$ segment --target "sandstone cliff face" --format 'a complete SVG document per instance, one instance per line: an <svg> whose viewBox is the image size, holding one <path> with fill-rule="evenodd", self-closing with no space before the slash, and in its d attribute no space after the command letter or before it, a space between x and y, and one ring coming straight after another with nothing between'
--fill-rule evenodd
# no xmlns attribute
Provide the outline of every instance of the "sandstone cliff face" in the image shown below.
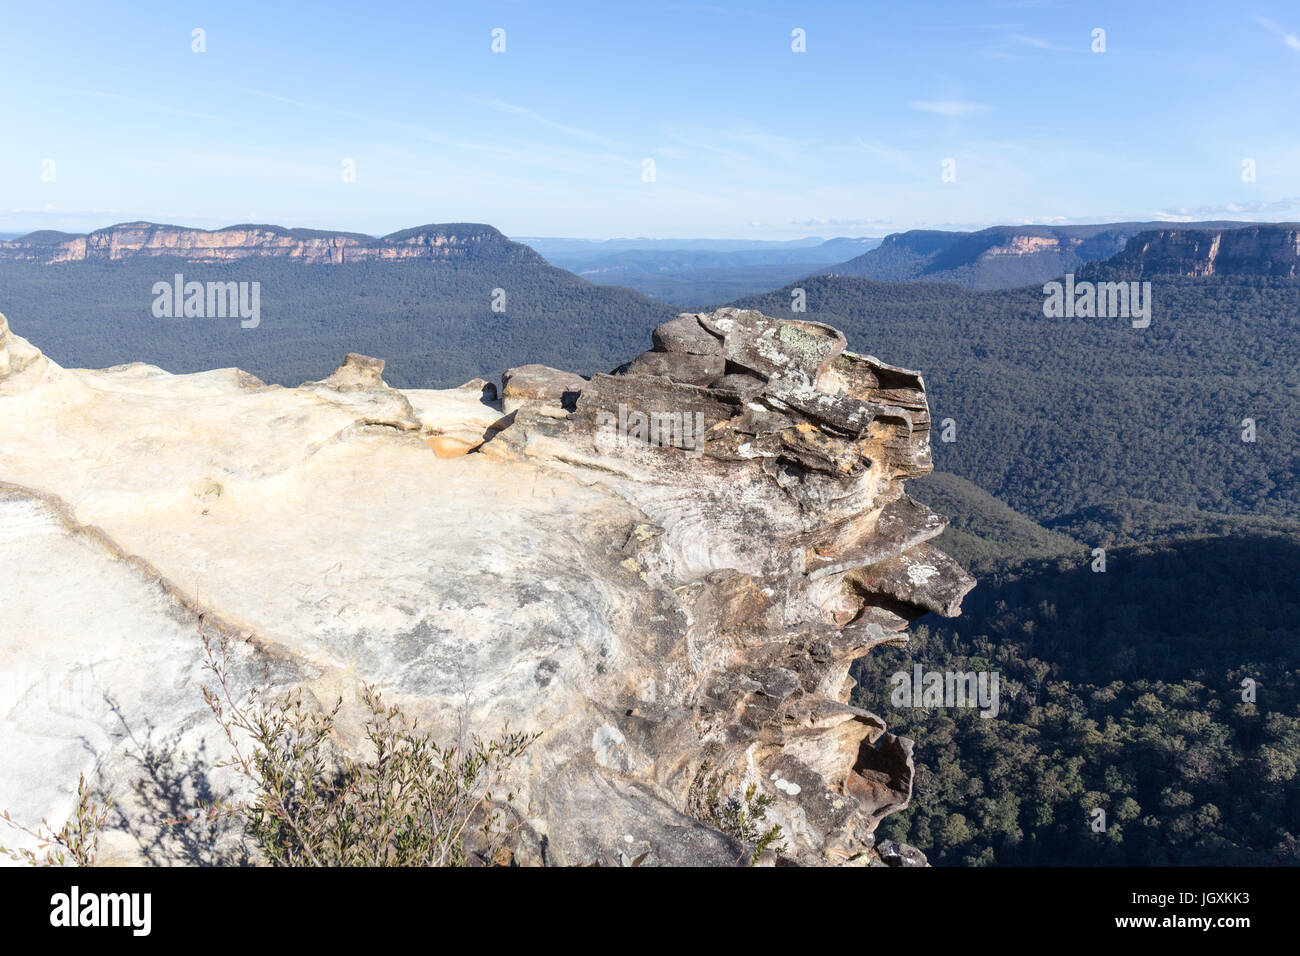
<svg viewBox="0 0 1300 956"><path fill-rule="evenodd" d="M615 373L586 380L534 365L506 374L500 402L487 382L439 392L388 388L379 361L352 355L330 379L293 389L266 386L234 369L178 377L141 364L94 372L61 369L0 323L0 561L14 572L0 620L0 657L9 676L0 699L0 807L53 822L68 812L78 772L93 773L124 810L108 845L116 859L219 860L220 847L189 847L160 825L151 790L167 781L182 804L196 788L234 785L206 769L224 750L202 700L198 617L235 640L242 675L269 663L280 683L351 704L359 681L373 682L448 740L510 728L543 734L518 769L521 863L580 864L648 854L647 864L736 864L744 854L734 839L698 821L701 779L716 777L728 794L753 784L775 800L768 816L785 828L790 862L880 865L913 857L873 843L876 824L910 800L913 744L849 701L851 662L879 645L905 642L907 622L928 611L953 616L974 581L929 543L945 522L903 493L903 482L930 470L929 419L921 375L846 350L844 336L829 327L730 309L680 317L656 330L653 349Z"/></svg>
<svg viewBox="0 0 1300 956"><path fill-rule="evenodd" d="M1122 251L1107 264L1130 271L1136 276L1177 275L1194 277L1218 275L1243 275L1289 277L1300 275L1300 228L1287 225L1266 225L1255 227L1219 230L1172 229L1141 233L1133 238Z"/></svg>
<svg viewBox="0 0 1300 956"><path fill-rule="evenodd" d="M992 246L981 254L983 258L1008 257L1031 255L1047 252L1073 248L1081 245L1082 239L1062 236L1017 235L1002 244Z"/></svg>
<svg viewBox="0 0 1300 956"><path fill-rule="evenodd" d="M1141 259L1141 242L1157 239L1148 251L1154 255L1168 244L1159 271L1165 274L1207 274L1190 263L1202 260L1216 235L1244 234L1231 239L1241 253L1229 256L1231 267L1221 257L1214 267L1221 274L1226 267L1239 274L1292 275L1277 263L1295 262L1284 233L1295 227L1270 225L1240 229L1248 224L1212 220L1162 229L1161 224L1134 222L1064 226L995 226L975 232L915 230L886 237L878 247L832 269L836 274L888 281L929 281L952 282L975 289L1019 288L1094 269L1111 259L1129 269ZM1257 243L1253 248L1246 232L1256 233Z"/></svg>
<svg viewBox="0 0 1300 956"><path fill-rule="evenodd" d="M109 261L135 257L173 257L201 262L231 261L249 258L282 258L317 264L338 264L371 260L441 260L462 257L485 245L520 248L491 227L471 224L425 226L377 239L359 234L331 234L269 226L235 226L211 231L141 222L116 225L81 236L51 236L47 234L0 242L0 258L49 264L80 261Z"/></svg>

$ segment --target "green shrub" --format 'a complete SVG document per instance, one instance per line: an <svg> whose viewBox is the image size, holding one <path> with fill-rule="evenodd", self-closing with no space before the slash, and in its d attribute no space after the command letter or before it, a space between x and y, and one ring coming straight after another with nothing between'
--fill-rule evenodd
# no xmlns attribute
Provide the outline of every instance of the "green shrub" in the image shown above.
<svg viewBox="0 0 1300 956"><path fill-rule="evenodd" d="M44 819L38 829L32 829L14 822L6 810L0 816L11 828L30 835L39 841L38 849L11 849L0 845L0 852L13 860L35 866L93 866L97 858L100 833L112 808L111 801L99 802L92 793L83 775L79 778L77 807L71 818L56 833Z"/></svg>
<svg viewBox="0 0 1300 956"><path fill-rule="evenodd" d="M723 781L719 775L709 773L713 768L710 760L704 760L698 769L688 796L688 807L697 820L730 835L743 845L750 866L755 865L769 849L778 854L787 850L782 835L782 827L778 824L764 827L767 811L774 799L768 794L758 794L756 783L750 783L741 796L723 794Z"/></svg>
<svg viewBox="0 0 1300 956"><path fill-rule="evenodd" d="M204 687L204 697L223 728L234 755L219 765L232 767L252 785L251 799L207 810L238 814L267 862L277 866L445 866L506 862L505 842L514 831L511 791L493 799L514 759L522 755L539 735L504 731L488 741L474 735L468 748L442 747L396 706L387 706L373 686L363 685L362 698L368 714L364 731L372 754L361 760L342 754L334 744L334 725L342 700L326 711L308 705L300 690L274 697L256 687L237 703L230 690L224 650L218 658L205 634L206 666L217 677L217 689ZM476 842L472 853L465 847L471 834Z"/></svg>

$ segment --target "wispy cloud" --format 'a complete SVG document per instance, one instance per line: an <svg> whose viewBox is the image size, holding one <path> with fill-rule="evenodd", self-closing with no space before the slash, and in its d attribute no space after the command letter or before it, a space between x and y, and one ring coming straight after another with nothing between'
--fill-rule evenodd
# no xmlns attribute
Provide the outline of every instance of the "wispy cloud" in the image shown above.
<svg viewBox="0 0 1300 956"><path fill-rule="evenodd" d="M1267 216L1271 218L1288 211L1300 208L1300 196L1275 200L1264 200L1226 203L1193 207L1168 208L1157 211L1155 218L1162 221L1180 222L1213 219Z"/></svg>
<svg viewBox="0 0 1300 956"><path fill-rule="evenodd" d="M452 149L473 151L488 154L502 160L576 171L593 162L634 165L633 159L608 151L618 146L603 136L552 121L533 110L496 100L470 96L459 97L464 102L480 108L487 108L526 118L540 125L563 132L568 135L606 148L606 152L593 152L586 148L575 149L556 144L524 141L511 145L502 138L488 141L473 141L460 137L454 137L416 124L390 119L371 113L363 113L299 100L263 90L241 87L230 87L235 91L280 103L299 109L339 116L361 123L384 126L415 137L421 141L445 146Z"/></svg>
<svg viewBox="0 0 1300 956"><path fill-rule="evenodd" d="M917 165L915 159L903 149L874 142L869 142L860 137L856 137L857 143L880 163L896 170L910 175L914 175Z"/></svg>
<svg viewBox="0 0 1300 956"><path fill-rule="evenodd" d="M246 87L235 86L230 88L238 92L255 96L305 109L316 110L325 110L325 108L270 92Z"/></svg>
<svg viewBox="0 0 1300 956"><path fill-rule="evenodd" d="M912 101L908 104L911 109L953 117L963 116L981 113L987 111L987 106L979 103L963 101Z"/></svg>
<svg viewBox="0 0 1300 956"><path fill-rule="evenodd" d="M219 121L218 117L203 113L174 107L154 101L112 92L80 88L52 87L45 88L66 94L103 99L150 111L211 121Z"/></svg>
<svg viewBox="0 0 1300 956"><path fill-rule="evenodd" d="M0 208L0 215L16 215L36 213L45 214L84 215L117 215L122 213L121 209L111 208L100 208L78 209L47 203L39 206L19 208Z"/></svg>
<svg viewBox="0 0 1300 956"><path fill-rule="evenodd" d="M471 97L470 101L482 106L513 115L525 118L537 124L572 137L609 148L616 148L617 144L603 135L551 120L533 109L493 99Z"/></svg>
<svg viewBox="0 0 1300 956"><path fill-rule="evenodd" d="M792 219L789 225L803 227L817 227L828 226L848 228L877 227L885 225L885 221L872 218L831 218L814 217L806 219Z"/></svg>
<svg viewBox="0 0 1300 956"><path fill-rule="evenodd" d="M1056 52L1067 52L1068 49L1045 38L1019 33L1013 33L1008 35L1007 39L1014 44L1021 46L1037 49Z"/></svg>
<svg viewBox="0 0 1300 956"><path fill-rule="evenodd" d="M1287 46L1296 51L1300 52L1300 35L1288 32L1273 20L1265 18L1256 18L1255 22L1279 39Z"/></svg>

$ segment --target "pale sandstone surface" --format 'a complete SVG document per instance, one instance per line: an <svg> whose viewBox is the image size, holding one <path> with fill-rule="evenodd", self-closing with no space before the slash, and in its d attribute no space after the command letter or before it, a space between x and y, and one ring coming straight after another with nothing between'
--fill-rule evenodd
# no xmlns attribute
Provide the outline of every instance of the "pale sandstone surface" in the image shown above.
<svg viewBox="0 0 1300 956"><path fill-rule="evenodd" d="M122 806L107 845L114 861L208 862L215 854L159 833L147 785L162 777L157 753L171 753L184 798L224 750L199 689L205 683L198 618L234 646L240 682L268 666L281 686L301 685L323 702L345 697L344 740L354 742L356 687L368 681L427 721L444 741L511 728L543 734L515 770L524 813L518 856L522 862L584 863L649 852L649 863L735 863L736 842L691 817L701 765L722 776L730 792L753 780L776 800L770 815L786 829L792 861L880 863L871 833L881 817L906 805L911 789L911 741L889 734L877 717L848 705L849 664L877 644L902 642L907 621L927 611L953 615L973 581L926 542L944 522L902 494L902 481L929 471L928 416L920 376L850 352L836 330L725 309L708 316L683 316L656 338L656 352L725 355L716 381L636 373L676 367L657 357L589 381L535 366L506 377L506 410L481 380L450 390L392 390L382 381L382 361L351 355L331 378L294 389L266 386L237 369L178 376L141 364L100 371L63 370L0 323L0 566L8 571L0 618L0 804L25 819L66 816L81 771ZM694 447L646 446L610 433L620 407L700 416L706 436Z"/></svg>

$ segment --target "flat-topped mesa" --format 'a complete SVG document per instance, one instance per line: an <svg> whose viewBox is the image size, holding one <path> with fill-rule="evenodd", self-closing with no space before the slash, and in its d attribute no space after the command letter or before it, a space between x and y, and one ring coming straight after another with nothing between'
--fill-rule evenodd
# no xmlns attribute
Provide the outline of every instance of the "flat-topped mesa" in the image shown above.
<svg viewBox="0 0 1300 956"><path fill-rule="evenodd" d="M531 249L512 242L491 226L470 223L430 224L381 237L307 229L289 229L275 225L247 224L208 230L146 222L133 222L114 225L82 235L44 231L0 242L0 259L50 264L85 261L115 261L136 258L168 257L206 263L271 258L315 264L337 265L362 261L442 261L482 255L539 258Z"/></svg>
<svg viewBox="0 0 1300 956"><path fill-rule="evenodd" d="M843 334L821 323L775 319L750 309L682 315L654 330L654 348L611 374L581 382L539 366L505 373L505 395L515 386L515 422L481 450L496 457L525 456L616 491L648 516L654 546L638 558L643 577L677 597L692 661L710 660L672 701L665 694L632 710L648 737L676 706L690 710L696 739L661 783L686 804L701 765L741 788L750 781L778 799L770 814L791 834L791 857L801 860L863 858L879 819L908 805L912 777L911 741L888 734L880 718L849 706L849 665L876 645L905 643L907 623L928 611L954 617L974 580L929 542L947 522L903 493L903 482L931 471L928 409L921 374L847 351ZM553 385L521 390L519 380Z"/></svg>

